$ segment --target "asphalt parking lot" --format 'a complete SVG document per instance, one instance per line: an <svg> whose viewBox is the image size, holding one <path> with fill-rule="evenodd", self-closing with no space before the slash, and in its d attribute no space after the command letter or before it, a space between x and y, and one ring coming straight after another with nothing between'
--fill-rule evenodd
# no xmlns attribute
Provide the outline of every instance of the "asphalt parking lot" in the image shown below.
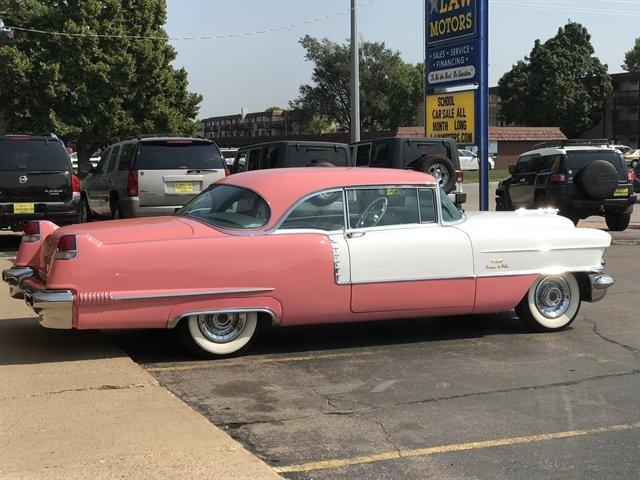
<svg viewBox="0 0 640 480"><path fill-rule="evenodd" d="M473 479L496 478L631 479L640 475L640 231L637 225L622 234L614 234L614 244L606 253L607 269L618 281L601 303L584 304L572 328L556 334L532 334L511 314L412 320L361 324L267 329L247 356L219 361L198 361L185 352L171 331L110 332L116 342L170 391L226 431L287 478L305 479L402 478ZM17 245L18 238L0 236L0 249L8 256Z"/></svg>

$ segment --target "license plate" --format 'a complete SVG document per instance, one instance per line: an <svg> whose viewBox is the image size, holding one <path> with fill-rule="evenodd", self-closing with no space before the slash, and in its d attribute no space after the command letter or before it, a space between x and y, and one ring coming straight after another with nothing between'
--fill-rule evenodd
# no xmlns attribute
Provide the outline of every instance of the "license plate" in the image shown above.
<svg viewBox="0 0 640 480"><path fill-rule="evenodd" d="M193 184L190 182L176 182L174 185L174 191L177 193L192 193L193 191Z"/></svg>
<svg viewBox="0 0 640 480"><path fill-rule="evenodd" d="M34 208L36 204L32 203L14 203L13 206L13 213L16 214L33 214L35 210Z"/></svg>
<svg viewBox="0 0 640 480"><path fill-rule="evenodd" d="M614 195L615 196L617 197L622 196L628 196L628 187L623 187L625 188L619 188L615 190Z"/></svg>

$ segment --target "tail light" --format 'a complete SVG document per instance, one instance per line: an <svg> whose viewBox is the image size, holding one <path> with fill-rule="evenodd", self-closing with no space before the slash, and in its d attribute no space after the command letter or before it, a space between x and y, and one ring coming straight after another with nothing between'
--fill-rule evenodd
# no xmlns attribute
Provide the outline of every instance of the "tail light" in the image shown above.
<svg viewBox="0 0 640 480"><path fill-rule="evenodd" d="M74 174L72 174L72 190L74 194L79 194L80 192L80 181L78 176Z"/></svg>
<svg viewBox="0 0 640 480"><path fill-rule="evenodd" d="M460 170L456 170L455 173L455 179L456 183L460 183L463 182L464 178L463 172Z"/></svg>
<svg viewBox="0 0 640 480"><path fill-rule="evenodd" d="M566 180L566 175L563 173L555 173L550 176L550 180L555 183L564 183Z"/></svg>
<svg viewBox="0 0 640 480"><path fill-rule="evenodd" d="M635 171L628 171L627 174L627 178L629 182L634 182L637 178Z"/></svg>
<svg viewBox="0 0 640 480"><path fill-rule="evenodd" d="M39 221L30 221L25 225L23 237L21 241L25 243L38 242L41 238L40 225Z"/></svg>
<svg viewBox="0 0 640 480"><path fill-rule="evenodd" d="M228 167L225 167L225 177L229 176L230 175L230 171Z"/></svg>
<svg viewBox="0 0 640 480"><path fill-rule="evenodd" d="M133 197L138 196L138 170L130 170L128 173L127 192L128 196Z"/></svg>
<svg viewBox="0 0 640 480"><path fill-rule="evenodd" d="M76 258L78 253L77 247L76 236L74 235L64 235L59 238L57 248L54 259L64 260L68 260Z"/></svg>

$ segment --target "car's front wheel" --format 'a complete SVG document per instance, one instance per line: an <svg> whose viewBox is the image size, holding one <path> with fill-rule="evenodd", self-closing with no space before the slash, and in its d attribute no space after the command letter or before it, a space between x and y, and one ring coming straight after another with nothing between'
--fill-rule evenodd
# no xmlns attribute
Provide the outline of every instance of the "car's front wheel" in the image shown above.
<svg viewBox="0 0 640 480"><path fill-rule="evenodd" d="M605 218L608 229L612 231L622 231L626 230L629 225L631 218L631 213L619 212L621 213L606 213Z"/></svg>
<svg viewBox="0 0 640 480"><path fill-rule="evenodd" d="M208 313L188 316L182 319L177 326L178 334L185 345L195 354L204 358L219 358L239 353L249 347L256 335L258 324L258 312L220 312L218 313Z"/></svg>
<svg viewBox="0 0 640 480"><path fill-rule="evenodd" d="M532 286L516 308L516 312L525 325L536 332L549 332L561 330L569 326L577 316L581 303L579 286L574 275L567 273L559 275L548 275L540 277Z"/></svg>

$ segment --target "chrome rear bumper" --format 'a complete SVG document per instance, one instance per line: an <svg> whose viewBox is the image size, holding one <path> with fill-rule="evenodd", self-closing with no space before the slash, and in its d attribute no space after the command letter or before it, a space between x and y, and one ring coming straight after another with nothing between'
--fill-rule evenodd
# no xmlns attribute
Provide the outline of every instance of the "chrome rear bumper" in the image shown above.
<svg viewBox="0 0 640 480"><path fill-rule="evenodd" d="M2 271L2 280L9 285L11 297L25 300L40 318L40 325L47 328L58 329L71 329L73 325L73 292L66 290L47 290L40 287L36 282L28 280L34 275L34 269L27 267L15 267Z"/></svg>

